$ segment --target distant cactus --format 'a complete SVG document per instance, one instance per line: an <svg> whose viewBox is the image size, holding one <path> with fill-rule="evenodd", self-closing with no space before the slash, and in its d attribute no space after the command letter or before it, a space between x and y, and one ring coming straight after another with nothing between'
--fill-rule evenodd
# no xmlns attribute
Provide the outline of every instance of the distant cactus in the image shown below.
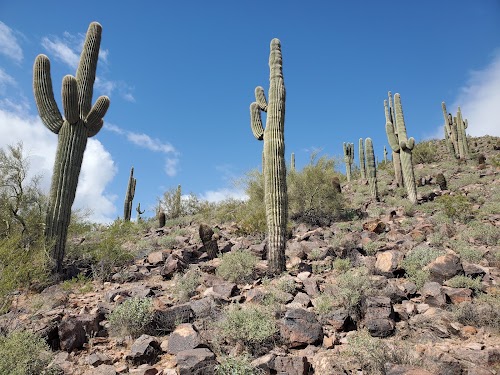
<svg viewBox="0 0 500 375"><path fill-rule="evenodd" d="M163 228L165 226L166 222L166 215L164 211L161 211L157 213L158 220L159 224L159 228Z"/></svg>
<svg viewBox="0 0 500 375"><path fill-rule="evenodd" d="M199 235L202 242L204 248L208 255L210 259L216 258L219 251L218 247L217 240L214 236L214 232L212 228L207 225L202 223L199 227Z"/></svg>
<svg viewBox="0 0 500 375"><path fill-rule="evenodd" d="M133 177L134 169L132 166L130 173L124 204L124 221L130 221L131 219L132 205L135 194L136 184L136 179Z"/></svg>
<svg viewBox="0 0 500 375"><path fill-rule="evenodd" d="M141 210L140 203L139 201L137 208L136 206L137 218L137 220L140 221L141 219L141 215L145 213L145 210Z"/></svg>
<svg viewBox="0 0 500 375"><path fill-rule="evenodd" d="M352 166L354 159L354 144L352 143L343 143L344 159L344 161L346 165L346 171L347 181L350 182L351 180L351 176Z"/></svg>
<svg viewBox="0 0 500 375"><path fill-rule="evenodd" d="M295 171L295 154L293 153L291 153L291 157L290 168L291 171Z"/></svg>
<svg viewBox="0 0 500 375"><path fill-rule="evenodd" d="M400 151L399 147L393 149L389 137L394 137L397 144L399 144L398 134L394 109L391 92L389 90L388 95L388 101L384 101L384 105L386 121L386 131L392 151L392 159L395 175L395 179L398 186L403 187L404 182L402 173L400 155Z"/></svg>
<svg viewBox="0 0 500 375"><path fill-rule="evenodd" d="M365 180L367 178L365 168L365 156L363 144L363 140L361 137L359 140L359 159L360 169L361 179Z"/></svg>
<svg viewBox="0 0 500 375"><path fill-rule="evenodd" d="M181 190L181 185L178 185L174 197L173 205L172 209L171 218L177 218L181 216L182 212L182 208L181 195L182 197Z"/></svg>
<svg viewBox="0 0 500 375"><path fill-rule="evenodd" d="M44 124L49 130L58 135L58 143L50 193L46 222L45 235L53 265L52 273L61 274L68 228L70 222L71 208L74 201L84 153L88 138L96 135L103 126L103 118L107 111L110 102L108 97L100 96L92 107L93 86L95 79L102 29L99 23L94 22L89 25L75 78L69 74L64 77L62 85L62 101L64 112L64 119L61 114L54 98L50 69L50 61L46 55L37 55L33 68L34 74L33 81L34 95L39 114Z"/></svg>
<svg viewBox="0 0 500 375"><path fill-rule="evenodd" d="M384 162L386 165L387 161L387 157L388 153L385 145L384 147Z"/></svg>
<svg viewBox="0 0 500 375"><path fill-rule="evenodd" d="M446 105L445 102L442 102L442 108L444 119L444 126L445 142L448 148L451 155L456 158L459 158L458 145L458 136L457 132L456 125L453 121L452 115L447 113Z"/></svg>
<svg viewBox="0 0 500 375"><path fill-rule="evenodd" d="M251 123L251 129L256 139L264 141L263 170L265 185L265 196L266 216L268 232L268 268L270 274L279 274L285 270L286 229L288 208L287 196L284 134L285 106L285 89L282 71L282 62L281 45L279 39L272 39L270 47L270 55L269 60L270 74L269 103L267 103L263 88L259 86L255 90L256 101L250 105ZM264 131L261 118L261 111L267 112L266 126Z"/></svg>
<svg viewBox="0 0 500 375"><path fill-rule="evenodd" d="M443 173L438 173L436 176L436 184L438 184L441 190L447 190L447 182L445 177Z"/></svg>
<svg viewBox="0 0 500 375"><path fill-rule="evenodd" d="M460 159L465 160L469 158L469 148L467 140L466 129L468 124L467 121L463 119L460 107L458 107L456 119L457 127L458 139L458 143Z"/></svg>
<svg viewBox="0 0 500 375"><path fill-rule="evenodd" d="M372 198L378 201L379 200L377 184L376 167L375 157L374 152L373 146L371 138L366 138L365 142L366 154L366 169L368 181L369 183L370 191Z"/></svg>
<svg viewBox="0 0 500 375"><path fill-rule="evenodd" d="M415 142L413 137L409 138L408 139L405 125L401 102L399 94L395 94L394 98L397 132L397 138L394 133L390 134L391 126L385 126L388 133L389 142L393 150L399 150L400 154L403 178L408 195L410 201L415 204L417 203L416 183L412 161L412 152Z"/></svg>

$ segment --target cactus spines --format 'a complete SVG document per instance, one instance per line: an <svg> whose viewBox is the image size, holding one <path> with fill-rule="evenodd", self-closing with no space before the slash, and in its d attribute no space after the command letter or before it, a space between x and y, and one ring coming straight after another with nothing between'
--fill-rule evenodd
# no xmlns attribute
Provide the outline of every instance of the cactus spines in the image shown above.
<svg viewBox="0 0 500 375"><path fill-rule="evenodd" d="M370 191L372 198L378 201L379 199L378 194L377 181L376 168L376 164L374 152L373 145L371 138L366 138L365 142L366 154L366 172L369 184Z"/></svg>
<svg viewBox="0 0 500 375"><path fill-rule="evenodd" d="M92 107L93 86L95 79L102 29L100 23L94 22L89 25L75 78L69 75L64 77L62 87L63 118L55 101L50 72L50 61L46 55L38 55L35 60L33 71L33 85L34 95L38 111L43 123L49 130L58 135L58 143L55 163L50 192L49 205L46 219L45 236L50 248L50 255L53 261L53 273L61 273L72 205L74 201L84 152L86 148L88 138L97 134L103 125L103 118L109 106L109 98L105 96L100 96Z"/></svg>
<svg viewBox="0 0 500 375"><path fill-rule="evenodd" d="M290 167L291 171L295 171L295 154L293 153L291 153L291 158Z"/></svg>
<svg viewBox="0 0 500 375"><path fill-rule="evenodd" d="M199 235L202 242L204 248L207 253L208 257L212 259L217 257L219 251L218 247L217 240L214 236L214 232L212 228L207 225L202 223L199 227Z"/></svg>
<svg viewBox="0 0 500 375"><path fill-rule="evenodd" d="M388 97L389 101L385 100L384 102L384 106L386 122L386 133L388 138L389 144L392 150L392 159L395 175L395 179L398 186L402 187L404 182L403 179L401 167L399 140L397 132L396 119L394 112L394 108L392 102L392 97L391 92L388 92Z"/></svg>
<svg viewBox="0 0 500 375"><path fill-rule="evenodd" d="M124 221L130 221L131 219L132 205L135 194L136 184L136 180L133 176L134 170L133 166L130 171L129 179L126 192L124 204Z"/></svg>
<svg viewBox="0 0 500 375"><path fill-rule="evenodd" d="M413 137L408 138L405 125L401 102L399 94L395 94L394 98L397 130L399 142L400 154L403 178L408 195L409 200L416 205L417 201L416 184L412 160L412 153L415 143Z"/></svg>
<svg viewBox="0 0 500 375"><path fill-rule="evenodd" d="M250 109L252 131L256 139L264 141L263 170L265 185L265 195L266 217L268 232L268 268L270 274L278 274L285 270L286 227L288 206L287 197L284 135L285 103L285 89L282 68L282 62L281 45L279 39L272 39L270 46L269 65L270 69L270 84L268 94L269 102L266 101L263 88L259 86L255 90L256 101L251 104ZM262 125L261 111L267 112L265 130Z"/></svg>
<svg viewBox="0 0 500 375"><path fill-rule="evenodd" d="M365 154L363 144L363 140L361 137L359 140L359 159L360 169L361 179L365 180L367 178L365 168Z"/></svg>
<svg viewBox="0 0 500 375"><path fill-rule="evenodd" d="M346 173L347 181L350 182L351 180L351 172L352 166L354 159L354 144L352 143L343 143L344 161L346 165Z"/></svg>

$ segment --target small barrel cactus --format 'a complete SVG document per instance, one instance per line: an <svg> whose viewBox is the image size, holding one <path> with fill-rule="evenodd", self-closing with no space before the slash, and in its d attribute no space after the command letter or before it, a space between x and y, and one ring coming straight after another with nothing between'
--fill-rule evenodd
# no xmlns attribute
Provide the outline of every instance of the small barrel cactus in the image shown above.
<svg viewBox="0 0 500 375"><path fill-rule="evenodd" d="M438 173L435 180L436 184L440 187L441 190L447 190L447 182L445 177L443 173Z"/></svg>
<svg viewBox="0 0 500 375"><path fill-rule="evenodd" d="M204 249L207 253L208 257L212 259L217 257L219 251L218 247L217 240L214 236L214 232L212 228L207 225L202 223L199 227L199 235L201 240L203 244Z"/></svg>

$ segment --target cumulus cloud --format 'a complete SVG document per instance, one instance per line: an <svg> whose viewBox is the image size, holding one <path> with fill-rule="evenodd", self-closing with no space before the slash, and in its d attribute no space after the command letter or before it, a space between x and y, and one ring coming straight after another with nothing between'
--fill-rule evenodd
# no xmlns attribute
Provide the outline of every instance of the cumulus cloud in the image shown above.
<svg viewBox="0 0 500 375"><path fill-rule="evenodd" d="M57 144L57 136L48 130L37 116L26 116L2 107L0 102L0 147L4 148L8 145L13 145L21 141L30 164L30 172L41 176L40 186L45 192L49 191ZM88 219L97 222L111 222L116 216L116 208L114 204L114 197L106 193L106 187L116 174L116 168L110 154L104 148L100 142L93 139L89 139L83 162L74 208L89 209L92 213Z"/></svg>
<svg viewBox="0 0 500 375"><path fill-rule="evenodd" d="M249 198L242 189L221 188L217 190L210 190L205 192L200 195L200 199L205 200L211 202L219 202L228 199L246 200Z"/></svg>
<svg viewBox="0 0 500 375"><path fill-rule="evenodd" d="M42 46L46 49L50 56L54 56L58 60L62 62L66 65L76 70L79 62L79 55L75 51L69 44L67 40L63 40L56 38L51 39L48 37L44 37L42 40Z"/></svg>
<svg viewBox="0 0 500 375"><path fill-rule="evenodd" d="M3 94L5 93L5 90L7 86L16 86L17 84L14 78L8 74L0 67L0 93Z"/></svg>
<svg viewBox="0 0 500 375"><path fill-rule="evenodd" d="M494 56L490 64L483 69L471 72L469 78L466 83L461 89L459 94L452 106L448 108L448 112L455 113L460 105L463 117L468 119L468 125L467 134L474 136L481 136L485 135L500 136L500 123L498 119L500 118L500 49Z"/></svg>
<svg viewBox="0 0 500 375"><path fill-rule="evenodd" d="M178 156L179 154L173 145L167 142L163 142L156 138L152 138L148 135L144 133L137 133L125 130L115 125L108 123L104 128L124 137L130 142L142 148L167 155L165 159L164 171L168 176L172 177L176 175L178 171L178 165L179 161Z"/></svg>
<svg viewBox="0 0 500 375"><path fill-rule="evenodd" d="M23 59L23 52L21 47L17 39L13 30L4 23L0 21L0 53L11 59L17 63L21 63Z"/></svg>

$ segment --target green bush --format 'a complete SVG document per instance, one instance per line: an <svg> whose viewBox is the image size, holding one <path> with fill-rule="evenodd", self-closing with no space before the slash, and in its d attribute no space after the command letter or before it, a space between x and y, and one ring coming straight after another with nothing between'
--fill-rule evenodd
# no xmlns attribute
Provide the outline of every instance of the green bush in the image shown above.
<svg viewBox="0 0 500 375"><path fill-rule="evenodd" d="M0 374L11 375L35 375L55 373L55 369L45 369L51 360L52 355L48 346L42 338L28 331L15 331L5 336L0 336Z"/></svg>
<svg viewBox="0 0 500 375"><path fill-rule="evenodd" d="M418 246L407 253L402 263L402 267L405 271L406 277L411 281L415 283L419 290L429 279L430 275L428 271L423 269L427 265L445 252L440 250L426 246Z"/></svg>
<svg viewBox="0 0 500 375"><path fill-rule="evenodd" d="M412 156L414 164L424 164L436 162L438 154L436 146L430 141L425 142L417 143L412 151Z"/></svg>
<svg viewBox="0 0 500 375"><path fill-rule="evenodd" d="M446 285L450 287L457 288L468 288L474 290L476 293L481 291L482 289L481 279L482 278L478 277L474 279L466 276L461 275L457 275L452 278L446 281Z"/></svg>
<svg viewBox="0 0 500 375"><path fill-rule="evenodd" d="M199 268L191 268L181 275L177 274L174 279L175 283L175 288L174 293L180 302L184 302L189 301L190 297L196 294L196 289L200 284L200 280L201 274Z"/></svg>
<svg viewBox="0 0 500 375"><path fill-rule="evenodd" d="M488 295L484 294L479 296L472 302L462 302L461 304L454 306L453 311L454 316L461 324L474 326L477 327L481 327L486 326L495 329L497 332L500 331L500 295Z"/></svg>
<svg viewBox="0 0 500 375"><path fill-rule="evenodd" d="M337 220L345 215L345 199L343 195L334 189L332 182L334 178L339 176L334 170L335 166L335 160L324 156L317 159L313 153L310 163L300 171L290 171L287 177L287 181L289 212L291 219L296 221L322 225L328 225L333 221Z"/></svg>
<svg viewBox="0 0 500 375"><path fill-rule="evenodd" d="M219 323L218 328L220 334L222 338L229 342L239 341L246 345L258 344L270 339L276 334L278 330L275 319L271 312L263 306L253 305L246 306L232 305L225 312L223 320Z"/></svg>
<svg viewBox="0 0 500 375"><path fill-rule="evenodd" d="M225 254L222 254L220 258L221 260L219 265L216 270L216 274L226 280L233 282L249 281L253 275L255 267L257 263L257 257L250 252L245 250L235 250Z"/></svg>
<svg viewBox="0 0 500 375"><path fill-rule="evenodd" d="M360 317L360 303L363 297L370 293L370 282L367 269L363 267L359 268L353 268L338 276L334 294L338 302L342 307L346 308L350 315L355 319Z"/></svg>
<svg viewBox="0 0 500 375"><path fill-rule="evenodd" d="M108 316L111 333L118 336L126 336L130 335L134 338L138 337L142 334L147 333L149 327L153 320L153 305L151 299L135 297L126 300L115 308Z"/></svg>
<svg viewBox="0 0 500 375"><path fill-rule="evenodd" d="M437 198L436 201L439 207L447 217L453 220L458 220L462 222L468 221L472 216L472 206L467 197L460 195L444 195Z"/></svg>
<svg viewBox="0 0 500 375"><path fill-rule="evenodd" d="M338 258L333 261L333 268L338 271L342 273L344 273L351 269L352 266L351 263L350 259L346 258Z"/></svg>
<svg viewBox="0 0 500 375"><path fill-rule="evenodd" d="M243 234L265 234L267 231L267 227L265 207L264 196L264 175L257 170L252 170L246 174L240 183L243 186L248 199L236 212L236 219L242 233Z"/></svg>
<svg viewBox="0 0 500 375"><path fill-rule="evenodd" d="M251 366L251 358L248 356L239 356L235 357L229 356L224 356L219 359L219 363L216 367L215 372L216 375L255 375L264 374L264 371Z"/></svg>
<svg viewBox="0 0 500 375"><path fill-rule="evenodd" d="M450 248L454 251L460 255L461 259L474 263L478 263L483 257L483 253L480 251L472 247L471 244L463 240L454 240L450 242Z"/></svg>

